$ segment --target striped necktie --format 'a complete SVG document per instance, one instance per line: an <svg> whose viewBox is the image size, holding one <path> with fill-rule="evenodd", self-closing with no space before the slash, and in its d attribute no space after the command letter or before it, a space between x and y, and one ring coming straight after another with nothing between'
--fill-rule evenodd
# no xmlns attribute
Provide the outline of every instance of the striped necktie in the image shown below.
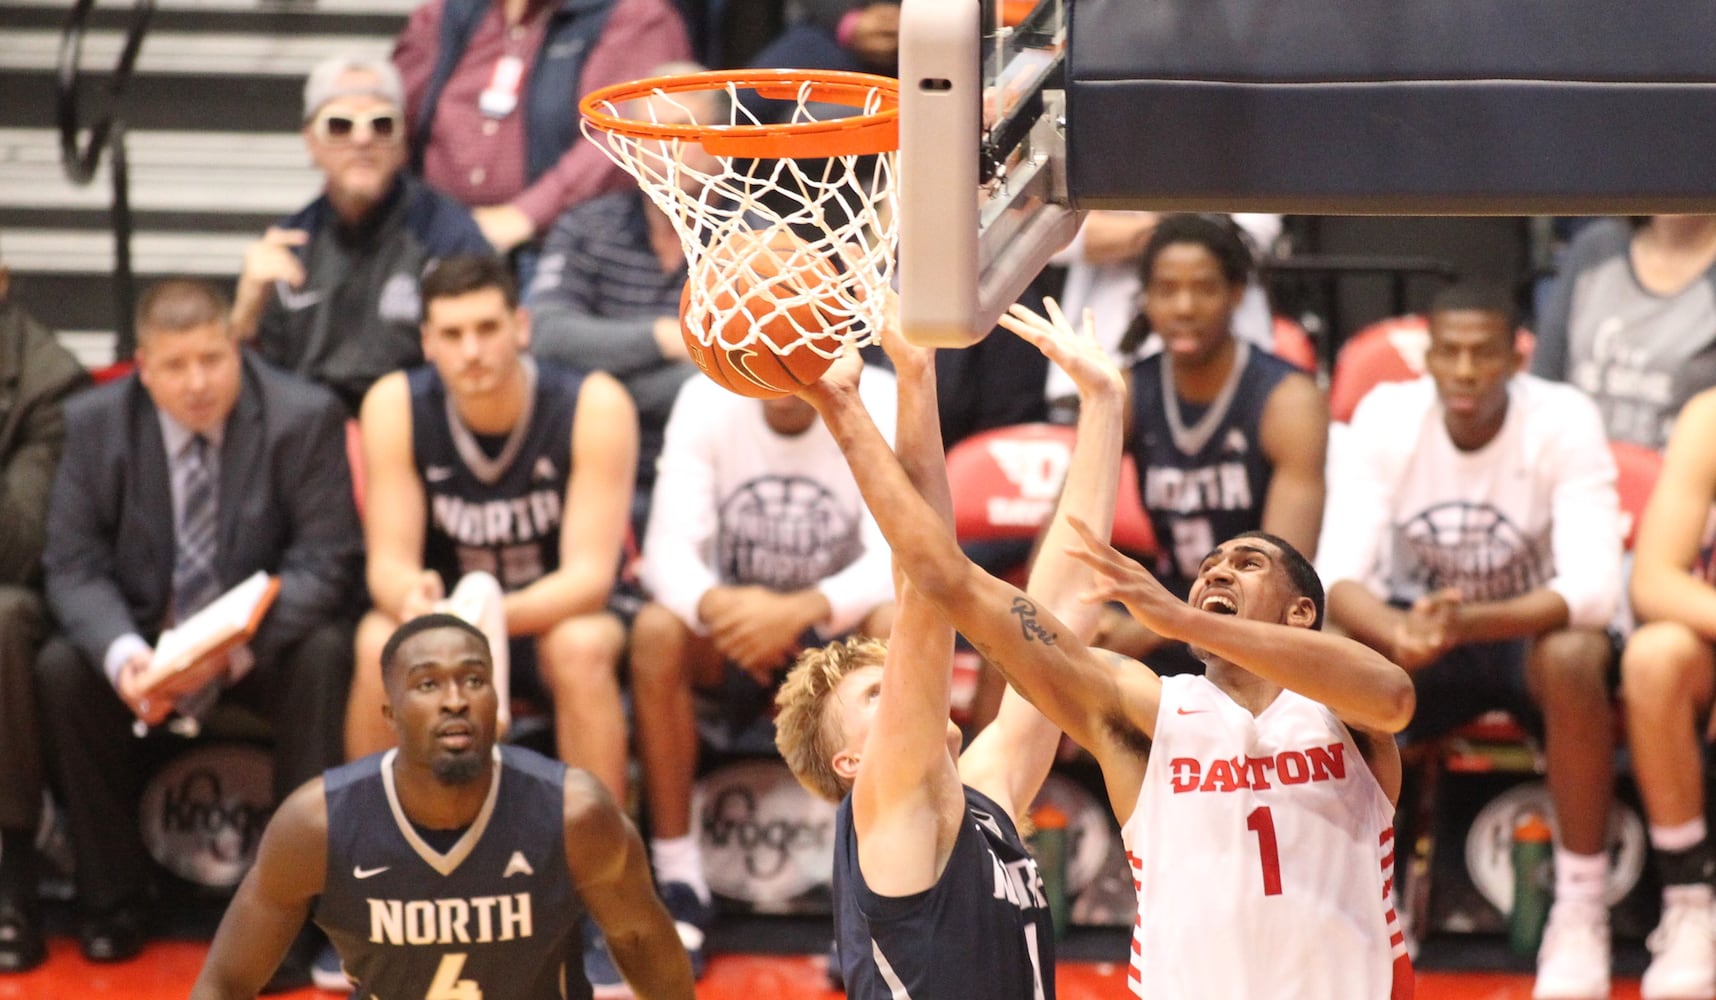
<svg viewBox="0 0 1716 1000"><path fill-rule="evenodd" d="M173 605L175 622L182 622L219 596L220 588L216 568L217 538L217 509L214 476L209 464L209 442L203 435L196 435L180 455L183 495L177 534L177 549L173 580Z"/></svg>

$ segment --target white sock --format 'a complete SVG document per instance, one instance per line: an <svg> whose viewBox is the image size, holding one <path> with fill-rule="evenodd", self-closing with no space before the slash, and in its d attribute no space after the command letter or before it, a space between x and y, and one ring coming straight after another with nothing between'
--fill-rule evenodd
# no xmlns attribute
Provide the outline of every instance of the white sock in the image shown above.
<svg viewBox="0 0 1716 1000"><path fill-rule="evenodd" d="M1652 846L1662 851L1675 852L1688 850L1706 838L1707 834L1706 820L1701 816L1683 823L1667 826L1651 824L1649 828L1649 839Z"/></svg>
<svg viewBox="0 0 1716 1000"><path fill-rule="evenodd" d="M1590 855L1576 854L1558 845L1555 849L1555 899L1557 903L1588 903L1602 908L1609 863L1606 851Z"/></svg>
<svg viewBox="0 0 1716 1000"><path fill-rule="evenodd" d="M707 904L712 898L703 869L699 844L694 833L672 838L652 838L650 846L652 864L658 883L679 882L689 885L696 893L700 901Z"/></svg>

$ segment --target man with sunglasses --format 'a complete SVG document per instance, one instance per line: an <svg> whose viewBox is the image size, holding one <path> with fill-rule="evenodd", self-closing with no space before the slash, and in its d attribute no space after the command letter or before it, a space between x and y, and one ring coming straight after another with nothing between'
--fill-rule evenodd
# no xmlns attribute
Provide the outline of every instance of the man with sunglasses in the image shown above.
<svg viewBox="0 0 1716 1000"><path fill-rule="evenodd" d="M322 195L272 229L247 251L233 309L233 325L267 360L330 386L354 415L367 388L384 373L420 363L417 281L429 261L457 254L491 252L488 243L465 208L407 173L402 86L397 72L387 60L332 57L315 66L304 87L304 136L311 158L326 178Z"/></svg>

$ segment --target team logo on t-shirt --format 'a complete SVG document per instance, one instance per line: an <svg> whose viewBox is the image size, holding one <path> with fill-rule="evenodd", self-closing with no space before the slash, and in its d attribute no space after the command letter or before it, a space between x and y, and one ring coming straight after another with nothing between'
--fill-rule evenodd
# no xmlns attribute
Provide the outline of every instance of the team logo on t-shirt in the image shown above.
<svg viewBox="0 0 1716 1000"><path fill-rule="evenodd" d="M1540 586L1551 577L1552 558L1547 533L1536 537L1526 534L1501 511L1490 504L1453 501L1429 507L1397 528L1396 542L1401 578L1394 592L1408 594L1420 588L1425 592L1451 587L1459 589L1465 601L1490 601L1514 597Z"/></svg>
<svg viewBox="0 0 1716 1000"><path fill-rule="evenodd" d="M803 477L770 475L751 480L734 491L720 507L716 565L722 580L759 585L782 591L802 590L841 570L858 558L862 550L857 512L846 510L822 483Z"/></svg>

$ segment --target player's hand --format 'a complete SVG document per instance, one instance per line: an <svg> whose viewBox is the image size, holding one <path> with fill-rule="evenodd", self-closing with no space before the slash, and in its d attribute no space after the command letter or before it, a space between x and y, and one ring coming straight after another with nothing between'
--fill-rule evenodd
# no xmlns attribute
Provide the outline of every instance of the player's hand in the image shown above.
<svg viewBox="0 0 1716 1000"><path fill-rule="evenodd" d="M440 602L446 597L444 582L435 570L425 570L419 576L412 589L408 591L401 605L400 614L400 621L408 621L436 611Z"/></svg>
<svg viewBox="0 0 1716 1000"><path fill-rule="evenodd" d="M120 698L135 715L147 725L154 726L164 721L172 711L173 700L163 692L147 691L142 687L142 679L152 664L154 654L149 650L140 650L125 661L120 670L116 683L116 690Z"/></svg>
<svg viewBox="0 0 1716 1000"><path fill-rule="evenodd" d="M898 61L899 49L900 7L895 2L871 3L860 11L847 47L865 63L878 67L890 67Z"/></svg>
<svg viewBox="0 0 1716 1000"><path fill-rule="evenodd" d="M157 701L169 707L181 699L197 692L210 684L225 680L230 671L231 655L229 651L221 650L201 657L186 667L173 673L162 680L148 692L147 698L152 704Z"/></svg>
<svg viewBox="0 0 1716 1000"><path fill-rule="evenodd" d="M999 320L999 324L1030 343L1071 377L1080 392L1081 399L1087 400L1100 395L1118 395L1124 392L1124 378L1118 367L1095 340L1093 313L1088 308L1084 312L1079 329L1075 329L1052 297L1044 297L1045 317L1018 303L1013 304Z"/></svg>
<svg viewBox="0 0 1716 1000"><path fill-rule="evenodd" d="M1091 567L1095 574L1092 587L1081 596L1088 603L1119 601L1140 622L1158 635L1171 639L1185 640L1185 627L1191 609L1169 591L1142 565L1116 550L1079 518L1070 517L1069 522L1077 534L1080 544L1066 548L1069 555Z"/></svg>
<svg viewBox="0 0 1716 1000"><path fill-rule="evenodd" d="M503 204L473 208L471 212L473 220L496 252L503 254L534 237L535 226L521 210L511 205Z"/></svg>
<svg viewBox="0 0 1716 1000"><path fill-rule="evenodd" d="M783 594L759 587L732 588L733 598L729 613L723 616L719 624L712 623L712 637L718 651L762 684L772 683L773 677L801 647L800 638L804 631L825 615L826 605L815 591L806 591Z"/></svg>
<svg viewBox="0 0 1716 1000"><path fill-rule="evenodd" d="M1460 592L1453 588L1445 588L1418 599L1398 621L1394 630L1392 659L1405 670L1415 670L1433 663L1458 643L1458 614L1462 601Z"/></svg>
<svg viewBox="0 0 1716 1000"><path fill-rule="evenodd" d="M890 288L885 290L884 321L879 337L884 351L894 366L897 375L902 378L920 375L933 370L935 361L935 349L914 344L906 338L900 325L900 306L898 293Z"/></svg>
<svg viewBox="0 0 1716 1000"><path fill-rule="evenodd" d="M837 398L847 394L856 400L860 379L864 365L862 357L857 348L848 344L816 383L800 391L797 395L822 412L822 407Z"/></svg>

